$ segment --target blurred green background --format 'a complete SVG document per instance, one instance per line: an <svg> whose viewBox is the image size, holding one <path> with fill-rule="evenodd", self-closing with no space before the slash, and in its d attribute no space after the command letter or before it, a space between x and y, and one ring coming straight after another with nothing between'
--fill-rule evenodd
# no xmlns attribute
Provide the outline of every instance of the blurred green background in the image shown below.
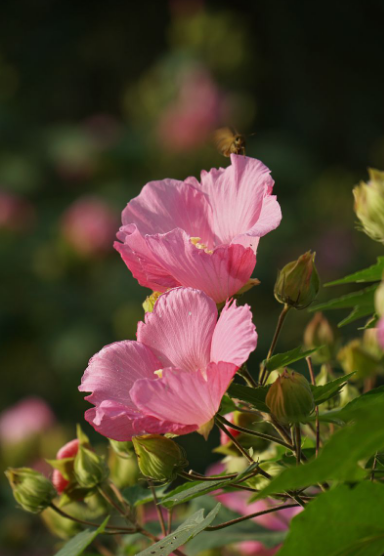
<svg viewBox="0 0 384 556"><path fill-rule="evenodd" d="M384 169L384 111L382 78L384 1L313 2L273 0L268 2L180 0L137 2L101 1L21 0L0 5L0 234L1 280L0 323L1 410L30 395L42 397L51 407L58 422L49 442L46 438L44 455L52 457L63 440L74 437L74 423L83 421L83 412L88 406L76 389L89 358L108 342L135 337L136 322L143 317L142 302L149 292L137 284L112 246L124 206L150 179L183 178L229 162L212 148L211 132L222 125L233 125L247 135L247 155L259 158L271 168L284 217L280 228L261 240L255 274L262 284L244 297L252 306L260 341L249 368L256 370L267 351L279 310L272 291L277 269L310 248L317 252L317 265L323 283L373 262L381 247L356 230L351 187L367 177L366 166ZM300 344L308 313L291 315L279 346L282 351ZM199 470L217 438L214 434L209 445L195 435L185 440L192 465ZM2 441L2 462L29 463ZM27 550L12 541L4 554ZM15 507L5 484L2 488L3 500ZM356 333L353 324L345 334ZM43 456L41 446L33 457ZM322 291L320 299L325 299L330 292Z"/></svg>

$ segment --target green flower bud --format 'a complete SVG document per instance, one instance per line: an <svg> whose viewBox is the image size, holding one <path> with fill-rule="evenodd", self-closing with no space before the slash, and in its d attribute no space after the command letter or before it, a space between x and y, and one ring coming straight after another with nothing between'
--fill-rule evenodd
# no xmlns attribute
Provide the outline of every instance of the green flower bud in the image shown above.
<svg viewBox="0 0 384 556"><path fill-rule="evenodd" d="M80 487L87 488L92 488L98 485L104 481L108 475L108 471L103 458L99 456L91 450L83 445L80 445L74 463L74 472L77 483Z"/></svg>
<svg viewBox="0 0 384 556"><path fill-rule="evenodd" d="M346 373L356 372L355 377L359 379L367 377L374 374L380 370L380 360L371 350L366 347L361 339L354 339L341 349L338 354L337 357Z"/></svg>
<svg viewBox="0 0 384 556"><path fill-rule="evenodd" d="M184 451L177 443L170 439L159 435L146 435L132 438L139 465L140 470L143 475L158 481L169 481L174 479L177 475L188 463Z"/></svg>
<svg viewBox="0 0 384 556"><path fill-rule="evenodd" d="M25 510L32 513L39 513L48 507L57 494L53 484L42 474L30 468L9 468L5 473L13 490L13 494L16 500L21 506Z"/></svg>
<svg viewBox="0 0 384 556"><path fill-rule="evenodd" d="M133 457L119 457L114 451L110 451L108 459L108 466L110 471L110 475L113 482L118 488L123 489L130 486L134 486L137 482L140 473L139 470L136 456L133 450Z"/></svg>
<svg viewBox="0 0 384 556"><path fill-rule="evenodd" d="M353 193L355 201L354 210L362 225L362 229L371 239L384 243L384 172L372 169L368 169L370 179L368 183L362 182L353 189Z"/></svg>
<svg viewBox="0 0 384 556"><path fill-rule="evenodd" d="M323 315L321 312L317 312L307 326L304 333L304 345L307 349L320 348L310 356L316 364L321 364L328 361L333 358L335 350L335 335L334 330L327 319Z"/></svg>
<svg viewBox="0 0 384 556"><path fill-rule="evenodd" d="M307 417L311 414L315 406L313 395L308 381L303 375L291 370L285 369L280 377L273 383L268 391L265 401L273 416L281 423L286 424L305 422Z"/></svg>
<svg viewBox="0 0 384 556"><path fill-rule="evenodd" d="M315 255L309 251L299 257L298 260L287 264L279 273L275 284L274 293L276 299L281 303L300 310L309 306L317 296L320 285L319 277L314 263Z"/></svg>
<svg viewBox="0 0 384 556"><path fill-rule="evenodd" d="M145 313L150 312L152 312L155 304L157 300L162 294L162 292L154 291L151 295L147 296L145 300L142 305L145 312Z"/></svg>
<svg viewBox="0 0 384 556"><path fill-rule="evenodd" d="M381 282L381 283L376 290L375 295L375 308L377 313L380 317L384 317L384 282Z"/></svg>

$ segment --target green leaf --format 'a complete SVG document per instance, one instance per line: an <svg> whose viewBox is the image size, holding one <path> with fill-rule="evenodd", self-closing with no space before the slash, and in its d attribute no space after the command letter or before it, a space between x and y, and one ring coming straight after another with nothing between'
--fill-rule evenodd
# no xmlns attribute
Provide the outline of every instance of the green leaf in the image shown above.
<svg viewBox="0 0 384 556"><path fill-rule="evenodd" d="M356 272L341 279L325 284L325 287L350 283L359 283L381 281L383 275L384 269L384 257L378 257L376 264L371 266L367 268Z"/></svg>
<svg viewBox="0 0 384 556"><path fill-rule="evenodd" d="M319 405L325 402L334 396L338 394L349 378L356 373L352 372L326 384L321 386L311 386L312 391L314 396L315 405Z"/></svg>
<svg viewBox="0 0 384 556"><path fill-rule="evenodd" d="M309 356L320 348L314 348L303 352L301 346L286 352L274 355L266 362L266 360L263 361L263 365L266 364L267 371L272 371L280 368L288 366L293 363Z"/></svg>
<svg viewBox="0 0 384 556"><path fill-rule="evenodd" d="M341 485L319 496L306 507L305 511L297 515L291 522L290 531L282 548L279 552L279 556L381 556L384 552L384 485L378 483L364 482L352 489L345 485Z"/></svg>
<svg viewBox="0 0 384 556"><path fill-rule="evenodd" d="M183 545L210 525L217 515L221 505L217 504L213 510L204 518L204 510L200 509L191 516L172 533L143 551L139 552L136 556L167 556L173 552L177 548Z"/></svg>
<svg viewBox="0 0 384 556"><path fill-rule="evenodd" d="M86 529L74 537L68 542L57 552L55 556L80 556L83 552L92 542L100 533L103 533L109 519L109 515L99 527L95 530Z"/></svg>
<svg viewBox="0 0 384 556"><path fill-rule="evenodd" d="M153 497L151 491L147 488L145 488L140 485L135 485L124 489L122 493L126 501L132 506L138 506L143 504L148 503L153 501ZM156 495L160 498L163 494L167 486L163 486L155 489Z"/></svg>
<svg viewBox="0 0 384 556"><path fill-rule="evenodd" d="M225 415L234 411L238 408L237 407L232 400L227 394L225 394L222 399L219 412L220 414L225 416Z"/></svg>
<svg viewBox="0 0 384 556"><path fill-rule="evenodd" d="M220 488L231 481L230 479L217 479L219 480L205 481L198 481L188 482L181 485L165 495L161 500L161 504L169 508L188 501L197 497L202 496Z"/></svg>
<svg viewBox="0 0 384 556"><path fill-rule="evenodd" d="M348 416L352 422L334 434L324 446L317 458L302 466L287 469L270 481L267 487L263 489L257 498L262 498L274 492L279 492L292 489L293 490L330 480L349 481L356 481L366 477L366 471L357 463L374 454L377 450L381 450L384 445L384 429L382 422L384 411L384 396L378 399L373 398L375 403L365 404L364 408L360 406L354 410L350 410Z"/></svg>
<svg viewBox="0 0 384 556"><path fill-rule="evenodd" d="M270 413L269 409L265 403L265 398L267 393L270 386L261 387L257 388L253 388L246 386L234 383L232 383L229 388L227 392L231 397L251 404L254 408L259 410L263 412Z"/></svg>
<svg viewBox="0 0 384 556"><path fill-rule="evenodd" d="M367 288L341 296L341 297L313 306L309 307L310 312L321 310L345 309L352 308L352 312L337 325L341 327L365 316L371 315L375 312L374 303L374 295L378 285L376 284Z"/></svg>
<svg viewBox="0 0 384 556"><path fill-rule="evenodd" d="M366 393L356 398L350 402L344 407L340 409L327 412L319 416L321 421L336 422L347 422L352 419L358 410L364 410L377 404L379 404L384 408L384 386L381 386Z"/></svg>

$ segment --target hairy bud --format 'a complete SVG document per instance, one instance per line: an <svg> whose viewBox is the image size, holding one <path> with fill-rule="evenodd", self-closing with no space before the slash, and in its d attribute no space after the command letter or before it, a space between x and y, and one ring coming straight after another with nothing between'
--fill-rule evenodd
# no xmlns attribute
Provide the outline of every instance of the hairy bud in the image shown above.
<svg viewBox="0 0 384 556"><path fill-rule="evenodd" d="M275 284L274 293L276 299L281 303L300 310L309 306L317 296L320 285L319 277L314 263L315 253L308 252L297 258L297 260L287 264L279 273Z"/></svg>
<svg viewBox="0 0 384 556"><path fill-rule="evenodd" d="M298 423L304 421L313 412L315 405L313 395L308 381L303 375L291 370L285 369L283 372L271 386L267 394L265 401L273 416L281 423L286 424Z"/></svg>
<svg viewBox="0 0 384 556"><path fill-rule="evenodd" d="M25 510L32 513L39 513L49 506L56 495L56 491L52 483L40 473L30 468L9 468L5 473L13 490L13 494L16 500L21 506Z"/></svg>
<svg viewBox="0 0 384 556"><path fill-rule="evenodd" d="M159 435L145 435L143 436L137 436L133 438L133 442L139 465L140 470L143 475L158 481L169 481L175 478L178 472L184 468L188 463L184 451L177 443L170 439Z"/></svg>

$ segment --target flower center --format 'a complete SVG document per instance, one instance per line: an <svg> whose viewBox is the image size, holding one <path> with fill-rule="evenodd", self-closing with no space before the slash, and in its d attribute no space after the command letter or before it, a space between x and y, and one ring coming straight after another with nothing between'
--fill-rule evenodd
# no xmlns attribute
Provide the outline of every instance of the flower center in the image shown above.
<svg viewBox="0 0 384 556"><path fill-rule="evenodd" d="M213 253L213 250L208 249L206 245L207 244L201 243L201 238L199 237L191 237L190 239L191 243L197 247L199 249L201 249L205 251L206 253L211 254Z"/></svg>
<svg viewBox="0 0 384 556"><path fill-rule="evenodd" d="M162 378L163 373L163 369L159 369L159 370L154 371L154 374L158 376L160 378Z"/></svg>

